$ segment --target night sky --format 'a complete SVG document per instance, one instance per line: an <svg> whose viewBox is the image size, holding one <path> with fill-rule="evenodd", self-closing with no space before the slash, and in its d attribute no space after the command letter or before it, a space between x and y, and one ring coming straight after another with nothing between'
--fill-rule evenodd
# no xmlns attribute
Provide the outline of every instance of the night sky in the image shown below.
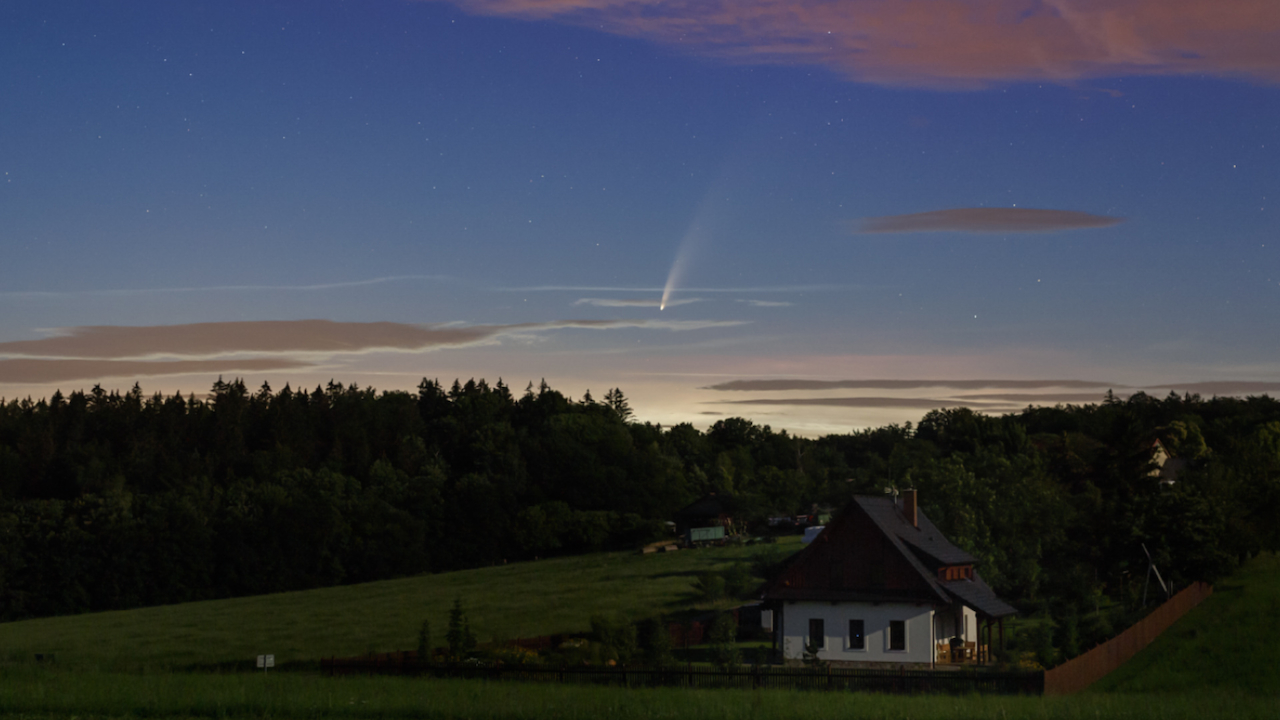
<svg viewBox="0 0 1280 720"><path fill-rule="evenodd" d="M306 388L330 381L411 390L421 378L501 378L518 393L543 379L572 398L622 387L641 421L705 425L734 414L806 435L919 419L930 408L966 405L997 414L1036 404L1099 402L1104 393L1276 394L1280 384L1280 4L1271 0L724 1L604 0L94 2L9 0L0 6L0 395L11 399L93 387L205 393L218 376Z"/></svg>

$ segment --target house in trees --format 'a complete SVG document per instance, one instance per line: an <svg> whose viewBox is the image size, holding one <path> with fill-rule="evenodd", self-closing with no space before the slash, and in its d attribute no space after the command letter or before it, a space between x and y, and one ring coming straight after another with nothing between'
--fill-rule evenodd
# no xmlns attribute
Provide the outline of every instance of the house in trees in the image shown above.
<svg viewBox="0 0 1280 720"><path fill-rule="evenodd" d="M800 661L808 649L820 659L841 666L932 667L938 665L991 662L990 646L1003 640L1003 620L1017 611L998 597L975 570L976 558L953 545L919 509L917 491L908 490L899 497L856 496L826 527L820 535L763 587L763 601L772 612L775 649L786 663Z"/></svg>
<svg viewBox="0 0 1280 720"><path fill-rule="evenodd" d="M1161 485L1174 485L1178 478L1187 467L1188 463L1185 459L1171 456L1159 439L1155 439L1150 445L1152 469L1148 473L1149 477L1157 478Z"/></svg>

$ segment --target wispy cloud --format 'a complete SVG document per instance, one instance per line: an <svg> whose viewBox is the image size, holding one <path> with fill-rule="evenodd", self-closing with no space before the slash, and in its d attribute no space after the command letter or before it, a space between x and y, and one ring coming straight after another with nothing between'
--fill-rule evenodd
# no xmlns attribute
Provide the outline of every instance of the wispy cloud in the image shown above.
<svg viewBox="0 0 1280 720"><path fill-rule="evenodd" d="M859 233L894 233L917 232L1017 233L1047 232L1112 226L1123 222L1123 218L1096 215L1075 211L1023 208L956 208L922 213L865 218L856 226Z"/></svg>
<svg viewBox="0 0 1280 720"><path fill-rule="evenodd" d="M862 285L813 284L808 285L755 286L747 287L697 287L681 288L682 292L715 293L796 293L841 291L866 286ZM640 287L549 285L543 286L522 286L493 289L504 292L610 292L638 294L643 293L662 293L665 288L659 287L648 288Z"/></svg>
<svg viewBox="0 0 1280 720"><path fill-rule="evenodd" d="M298 285L221 285L174 287L101 289L56 291L0 291L0 297L23 298L91 297L132 296L229 292L321 291L371 286L400 282L429 280L440 281L452 281L451 277L438 275L399 275L358 280Z"/></svg>
<svg viewBox="0 0 1280 720"><path fill-rule="evenodd" d="M959 380L929 379L910 379L836 380L832 381L793 379L761 380L733 380L709 386L705 389L725 391L814 391L838 389L911 390L940 388L962 390L1066 388L1120 388L1125 386L1113 383L1078 380L1047 379L1043 380L1011 380L989 379Z"/></svg>
<svg viewBox="0 0 1280 720"><path fill-rule="evenodd" d="M636 328L674 331L678 332L717 328L735 327L750 324L749 321L734 320L730 321L710 320L576 320L556 321L523 325L495 326L508 330L541 330L563 328L603 329Z"/></svg>
<svg viewBox="0 0 1280 720"><path fill-rule="evenodd" d="M1019 81L1073 82L1083 79L1128 76L1218 76L1273 83L1280 81L1280 4L1272 0L1042 0L915 0L911 2L803 0L734 0L730 2L690 2L686 0L449 0L471 13L561 22L649 40L734 63L824 66L853 80L880 84L965 89Z"/></svg>
<svg viewBox="0 0 1280 720"><path fill-rule="evenodd" d="M788 307L793 305L793 303L784 301L769 301L750 299L738 299L736 302L748 304L754 307ZM678 304L675 302L668 302L669 305Z"/></svg>
<svg viewBox="0 0 1280 720"><path fill-rule="evenodd" d="M573 302L574 306L585 305L603 307L634 307L655 308L660 307L660 299L622 299L600 298L582 298ZM700 298L684 298L667 302L666 306L670 307L702 302Z"/></svg>
<svg viewBox="0 0 1280 720"><path fill-rule="evenodd" d="M992 393L970 394L960 395L957 399L967 401L1001 401L1026 405L1036 405L1065 403L1074 404L1093 404L1102 402L1106 396L1104 392L1092 393ZM1116 397L1123 399L1127 394L1116 393Z"/></svg>
<svg viewBox="0 0 1280 720"><path fill-rule="evenodd" d="M967 406L983 406L987 403L978 402L923 398L863 397L842 397L840 398L779 398L725 401L720 401L716 404L752 405L820 406L858 408L897 408L920 409L949 408Z"/></svg>
<svg viewBox="0 0 1280 720"><path fill-rule="evenodd" d="M1167 390L1206 395L1236 396L1241 395L1260 394L1280 391L1280 382L1270 381L1206 381L1204 382L1179 383L1149 386L1144 390Z"/></svg>

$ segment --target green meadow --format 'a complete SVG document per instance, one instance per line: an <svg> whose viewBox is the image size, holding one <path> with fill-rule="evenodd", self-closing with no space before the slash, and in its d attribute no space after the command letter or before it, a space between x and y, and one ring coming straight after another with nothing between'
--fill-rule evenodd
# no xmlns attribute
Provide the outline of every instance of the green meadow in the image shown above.
<svg viewBox="0 0 1280 720"><path fill-rule="evenodd" d="M692 583L701 572L718 571L762 555L779 556L799 548L798 536L775 544L716 548L644 555L620 552L550 559L440 574L290 593L13 622L0 624L0 656L12 663L28 662L37 654L54 654L58 668L106 671L147 671L209 668L250 662L260 654L274 654L281 664L415 648L421 621L430 620L434 645L443 645L449 607L460 597L480 642L588 630L590 615L612 613L637 619L697 606Z"/></svg>
<svg viewBox="0 0 1280 720"><path fill-rule="evenodd" d="M1280 557L1268 553L1252 560L1230 577L1216 584L1212 595L1186 615L1142 652L1090 689L1102 692L1178 693L1212 691L1227 688L1257 695L1270 695L1278 700L1276 715L1280 718L1280 661L1271 631L1280 615Z"/></svg>
<svg viewBox="0 0 1280 720"><path fill-rule="evenodd" d="M238 674L84 674L43 671L5 674L0 680L0 713L33 717L253 718L633 718L679 718L729 720L872 718L914 718L946 720L1028 718L1064 719L1129 718L1164 718L1194 720L1216 717L1252 719L1275 718L1277 699L1232 692L1163 694L1094 693L1062 698L979 696L902 696L791 691L691 690L669 689L629 690L565 685L401 678L328 678L308 673Z"/></svg>
<svg viewBox="0 0 1280 720"><path fill-rule="evenodd" d="M36 718L589 718L919 718L923 719L1090 718L1275 718L1280 708L1280 665L1269 657L1269 625L1280 605L1280 559L1261 556L1218 585L1214 595L1118 672L1083 694L1069 697L899 696L823 692L659 689L631 690L575 685L385 677L325 678L301 662L321 657L411 647L423 614L441 626L453 597L464 597L483 636L505 637L584 629L592 612L613 612L637 616L693 604L692 580L699 573L751 558L756 547L682 552L662 555L608 554L551 560L317 591L23 622L0 625L0 644L9 658L0 668L0 715ZM294 668L267 673L229 669L232 661L244 661L260 652L274 652ZM54 663L32 663L34 652L57 652Z"/></svg>

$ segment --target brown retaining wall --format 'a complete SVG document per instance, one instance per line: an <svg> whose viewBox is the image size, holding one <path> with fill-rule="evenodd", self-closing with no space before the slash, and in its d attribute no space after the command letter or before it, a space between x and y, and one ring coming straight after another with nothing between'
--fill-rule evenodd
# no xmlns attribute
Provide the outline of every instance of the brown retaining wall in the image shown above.
<svg viewBox="0 0 1280 720"><path fill-rule="evenodd" d="M1181 617L1212 594L1212 586L1205 583L1195 583L1175 595L1140 621L1112 639L1061 665L1045 672L1043 692L1047 695L1064 695L1081 691L1119 667L1145 647Z"/></svg>

